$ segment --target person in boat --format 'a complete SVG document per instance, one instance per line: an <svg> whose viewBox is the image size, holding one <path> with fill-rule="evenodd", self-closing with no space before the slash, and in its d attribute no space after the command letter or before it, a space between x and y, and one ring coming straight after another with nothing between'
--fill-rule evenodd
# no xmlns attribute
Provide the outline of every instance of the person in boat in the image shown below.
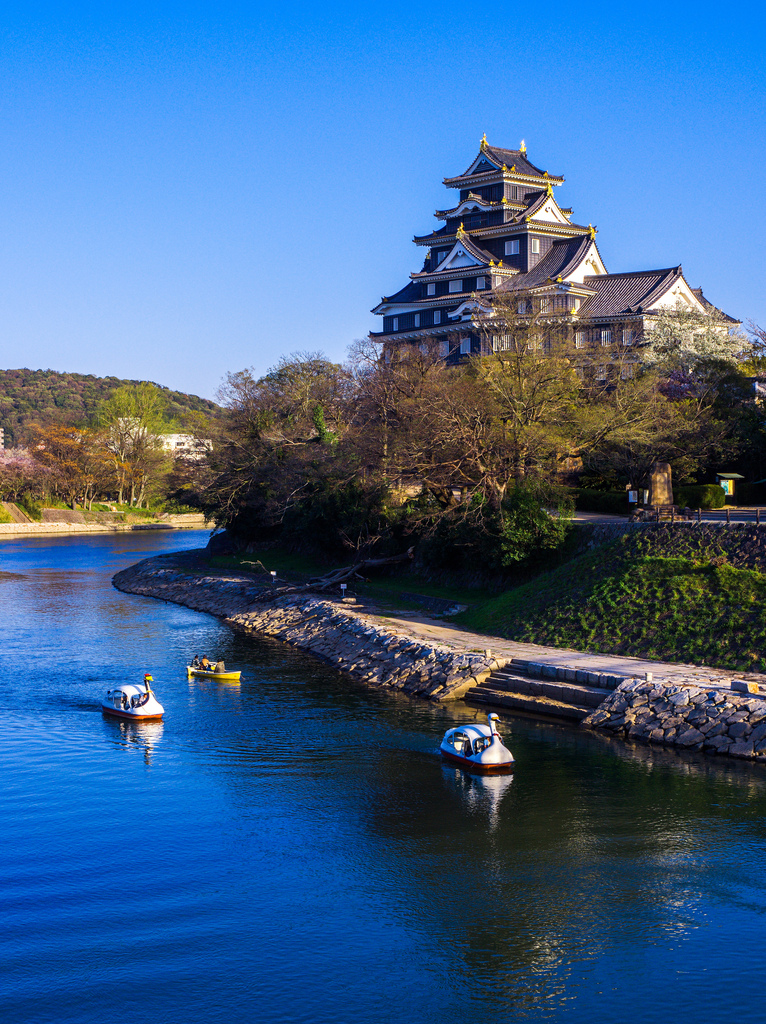
<svg viewBox="0 0 766 1024"><path fill-rule="evenodd" d="M199 668L201 664L201 660L199 655L195 655L191 664L192 664L192 668Z"/></svg>
<svg viewBox="0 0 766 1024"><path fill-rule="evenodd" d="M204 671L211 671L211 664L206 655L204 655L200 662L200 668Z"/></svg>

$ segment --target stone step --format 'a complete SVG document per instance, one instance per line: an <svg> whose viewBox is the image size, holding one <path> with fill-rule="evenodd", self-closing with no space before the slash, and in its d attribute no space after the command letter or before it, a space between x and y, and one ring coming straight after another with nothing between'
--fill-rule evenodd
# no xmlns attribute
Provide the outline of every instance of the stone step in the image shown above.
<svg viewBox="0 0 766 1024"><path fill-rule="evenodd" d="M474 687L463 698L466 703L494 707L501 709L524 712L539 717L550 717L578 721L582 721L593 709L580 707L541 696L535 696L496 690L488 685Z"/></svg>
<svg viewBox="0 0 766 1024"><path fill-rule="evenodd" d="M610 690L614 689L626 678L625 676L574 668L555 664L534 662L527 659L513 658L504 671L513 674L521 674L534 678L539 678L586 685Z"/></svg>
<svg viewBox="0 0 766 1024"><path fill-rule="evenodd" d="M533 678L501 670L492 673L482 684L499 692L508 692L537 697L544 697L560 703L571 704L579 707L593 709L597 707L612 693L611 689Z"/></svg>

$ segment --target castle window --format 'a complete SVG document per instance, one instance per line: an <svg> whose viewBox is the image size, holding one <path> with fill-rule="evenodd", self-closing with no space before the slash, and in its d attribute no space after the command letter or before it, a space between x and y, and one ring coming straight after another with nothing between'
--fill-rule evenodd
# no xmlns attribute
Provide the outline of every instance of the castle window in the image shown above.
<svg viewBox="0 0 766 1024"><path fill-rule="evenodd" d="M436 294L436 286L433 282L427 284L427 295L432 296Z"/></svg>
<svg viewBox="0 0 766 1024"><path fill-rule="evenodd" d="M550 311L550 299L547 297L542 297L540 304L540 310L542 313L546 313Z"/></svg>
<svg viewBox="0 0 766 1024"><path fill-rule="evenodd" d="M603 329L601 332L601 346L608 346L612 344L612 333L610 329Z"/></svg>
<svg viewBox="0 0 766 1024"><path fill-rule="evenodd" d="M439 350L441 357L446 358L449 354L449 344L448 340L444 339L439 342Z"/></svg>
<svg viewBox="0 0 766 1024"><path fill-rule="evenodd" d="M419 312L414 315L414 326L416 327L420 327L420 323L421 319Z"/></svg>
<svg viewBox="0 0 766 1024"><path fill-rule="evenodd" d="M634 340L633 335L633 331L630 329L624 329L622 332L622 344L626 346L632 345Z"/></svg>
<svg viewBox="0 0 766 1024"><path fill-rule="evenodd" d="M460 355L470 355L471 351L471 342L470 335L466 337L462 337L460 341Z"/></svg>
<svg viewBox="0 0 766 1024"><path fill-rule="evenodd" d="M448 254L448 251L442 251L437 254L437 261L440 262L446 258Z"/></svg>
<svg viewBox="0 0 766 1024"><path fill-rule="evenodd" d="M462 280L450 280L449 283L449 293L458 293L462 292L463 288L463 284Z"/></svg>
<svg viewBox="0 0 766 1024"><path fill-rule="evenodd" d="M433 316L433 321L435 325L441 324L441 311L435 310Z"/></svg>
<svg viewBox="0 0 766 1024"><path fill-rule="evenodd" d="M394 317L392 323L392 330L394 331L398 331L399 327L399 321L398 317Z"/></svg>
<svg viewBox="0 0 766 1024"><path fill-rule="evenodd" d="M600 381L605 381L607 378L607 365L599 365L596 370L596 379Z"/></svg>
<svg viewBox="0 0 766 1024"><path fill-rule="evenodd" d="M536 238L531 238L531 252L534 254L540 254L540 239Z"/></svg>
<svg viewBox="0 0 766 1024"><path fill-rule="evenodd" d="M635 366L636 365L628 363L629 364L625 364L621 367L620 376L622 380L626 380L630 379L634 376Z"/></svg>
<svg viewBox="0 0 766 1024"><path fill-rule="evenodd" d="M521 300L518 304L518 313L522 315L526 313L526 300Z"/></svg>
<svg viewBox="0 0 766 1024"><path fill-rule="evenodd" d="M485 279L482 275L482 277L477 277L476 286L477 290L485 289Z"/></svg>
<svg viewBox="0 0 766 1024"><path fill-rule="evenodd" d="M504 255L515 255L519 254L519 239L507 241L505 242Z"/></svg>
<svg viewBox="0 0 766 1024"><path fill-rule="evenodd" d="M575 348L585 348L585 332L581 330L575 331Z"/></svg>

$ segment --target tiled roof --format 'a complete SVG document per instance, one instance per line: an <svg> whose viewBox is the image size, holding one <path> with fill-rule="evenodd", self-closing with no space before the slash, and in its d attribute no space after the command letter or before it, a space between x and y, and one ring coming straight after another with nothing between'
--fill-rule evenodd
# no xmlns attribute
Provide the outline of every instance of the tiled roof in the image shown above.
<svg viewBox="0 0 766 1024"><path fill-rule="evenodd" d="M518 175L543 177L546 172L532 164L520 150L511 150L490 146L486 143L480 151L480 155L487 157L489 163L496 163L499 169L504 163L508 170L515 166L515 171ZM454 181L460 178L471 176L476 173L487 173L469 170L475 164L475 159L463 174L445 180ZM553 181L563 181L563 177L559 175L548 175Z"/></svg>
<svg viewBox="0 0 766 1024"><path fill-rule="evenodd" d="M701 288L691 289L694 294L708 313L716 314L732 324L739 324L742 322L725 313L720 309L712 304L703 294Z"/></svg>
<svg viewBox="0 0 766 1024"><path fill-rule="evenodd" d="M638 312L646 308L662 296L682 275L682 267L617 274L595 275L585 277L585 283L597 289L597 294L586 302L582 310L583 314L591 316L604 316Z"/></svg>
<svg viewBox="0 0 766 1024"><path fill-rule="evenodd" d="M502 285L500 291L515 291L538 287L545 284L550 278L554 280L559 276L565 278L582 262L592 241L588 235L555 242L534 268L526 273L516 275Z"/></svg>
<svg viewBox="0 0 766 1024"><path fill-rule="evenodd" d="M399 291L389 296L382 297L382 303L395 302L409 302L417 300L420 296L420 284L411 281Z"/></svg>

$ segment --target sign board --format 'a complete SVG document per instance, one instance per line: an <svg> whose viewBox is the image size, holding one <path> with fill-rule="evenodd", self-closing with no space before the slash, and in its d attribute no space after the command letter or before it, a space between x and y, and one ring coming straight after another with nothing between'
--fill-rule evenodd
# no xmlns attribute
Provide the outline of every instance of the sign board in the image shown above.
<svg viewBox="0 0 766 1024"><path fill-rule="evenodd" d="M638 503L638 490L628 490L628 499L629 503Z"/></svg>

